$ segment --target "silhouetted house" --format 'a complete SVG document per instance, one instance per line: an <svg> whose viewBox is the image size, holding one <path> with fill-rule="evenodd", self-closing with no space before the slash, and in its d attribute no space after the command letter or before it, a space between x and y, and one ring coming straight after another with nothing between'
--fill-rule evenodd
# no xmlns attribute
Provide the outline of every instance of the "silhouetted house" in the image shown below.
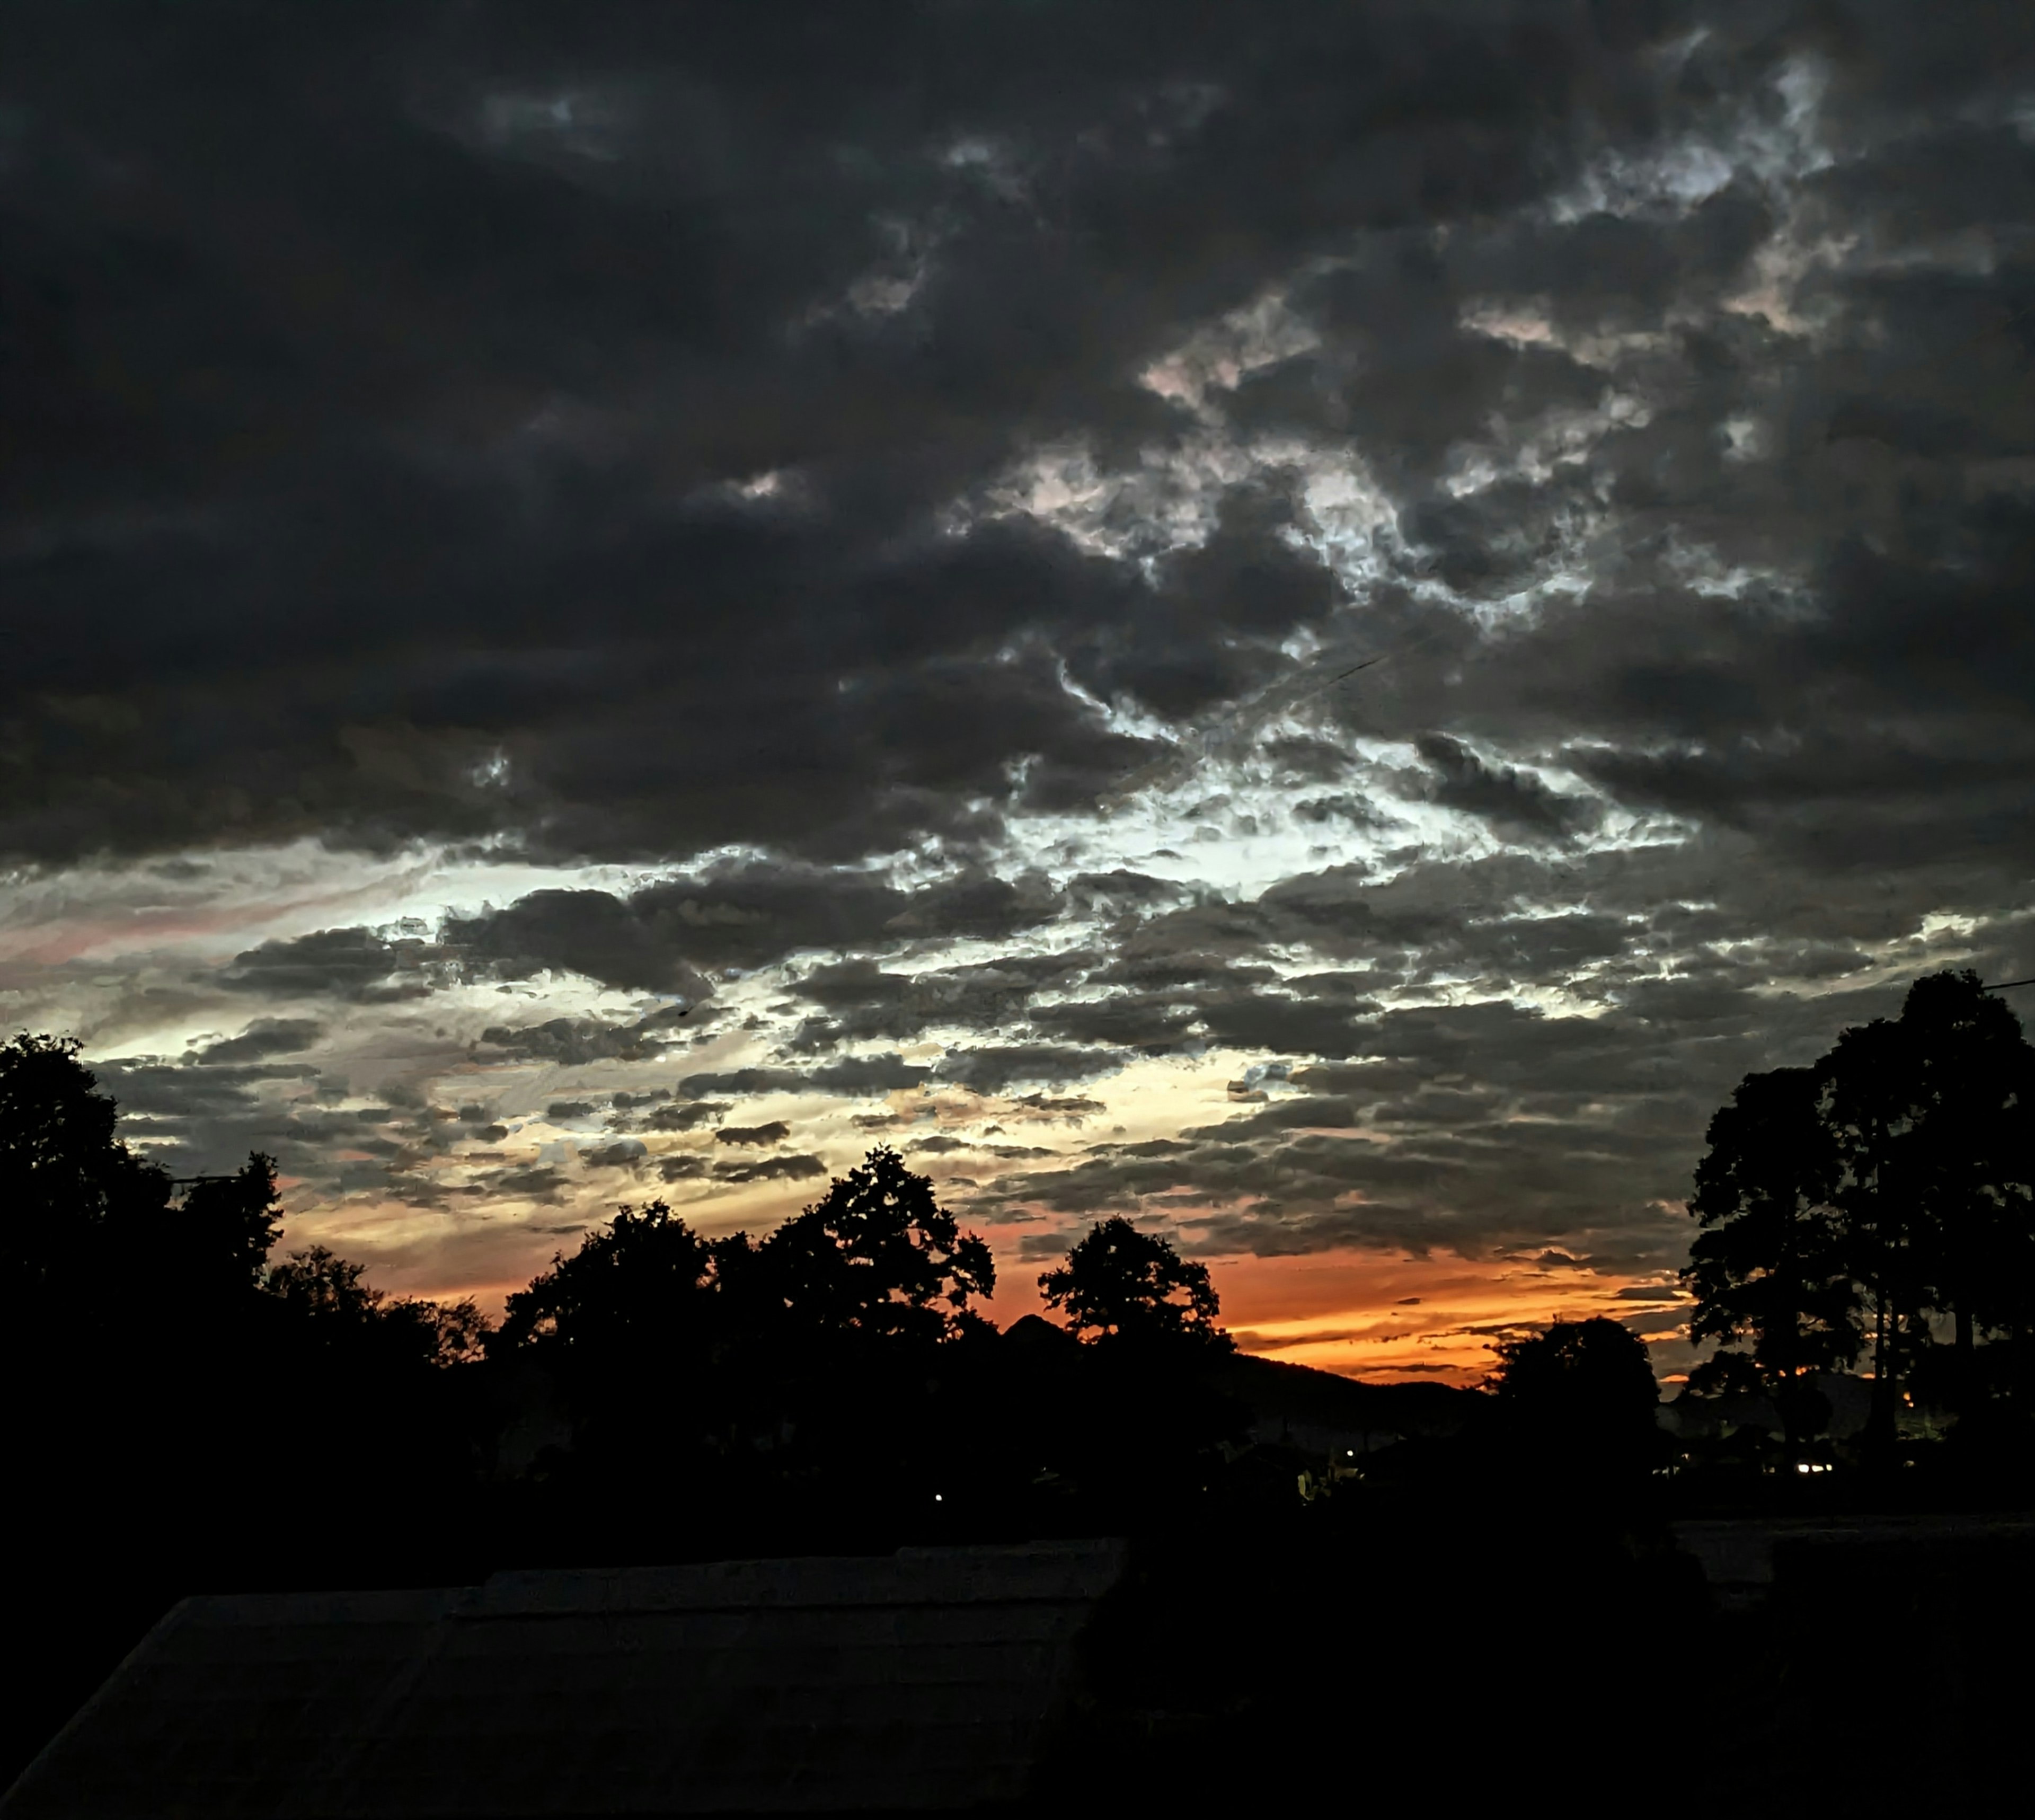
<svg viewBox="0 0 2035 1820"><path fill-rule="evenodd" d="M1657 1417L1661 1428L1683 1442L1724 1439L1740 1431L1754 1431L1779 1439L1785 1427L1772 1399L1762 1395L1693 1396L1686 1389L1657 1405ZM1811 1382L1830 1403L1830 1417L1819 1432L1830 1439L1846 1439L1864 1431L1871 1412L1871 1381L1846 1374L1815 1373Z"/></svg>
<svg viewBox="0 0 2035 1820"><path fill-rule="evenodd" d="M890 1558L788 1559L656 1569L499 1574L476 1589L190 1598L167 1615L0 1803L7 1820L51 1816L487 1816L964 1811L1017 1803L1051 1751L1075 1685L1074 1645L1099 1600L1123 1571L1120 1544L1077 1542L1003 1547L905 1550Z"/></svg>

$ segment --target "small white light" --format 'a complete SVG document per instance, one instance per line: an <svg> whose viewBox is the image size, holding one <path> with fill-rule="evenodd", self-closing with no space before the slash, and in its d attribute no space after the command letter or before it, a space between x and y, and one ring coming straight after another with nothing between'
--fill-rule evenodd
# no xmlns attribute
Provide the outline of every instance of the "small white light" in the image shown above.
<svg viewBox="0 0 2035 1820"><path fill-rule="evenodd" d="M935 1502L943 1502L943 1495L935 1493L934 1496Z"/></svg>
<svg viewBox="0 0 2035 1820"><path fill-rule="evenodd" d="M1809 1463L1798 1463L1797 1470L1799 1473L1807 1475L1814 1469Z"/></svg>

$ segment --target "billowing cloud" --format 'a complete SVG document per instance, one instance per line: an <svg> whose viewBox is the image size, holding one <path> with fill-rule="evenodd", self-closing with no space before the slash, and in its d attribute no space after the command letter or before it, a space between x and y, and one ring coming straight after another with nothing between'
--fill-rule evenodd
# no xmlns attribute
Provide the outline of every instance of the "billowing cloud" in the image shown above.
<svg viewBox="0 0 2035 1820"><path fill-rule="evenodd" d="M80 1029L148 1144L184 1168L273 1150L307 1229L513 1276L532 1244L457 1233L559 1229L640 1180L713 1219L762 1218L886 1133L1042 1254L1101 1211L1134 1210L1217 1259L1388 1254L1657 1285L1706 1115L1745 1068L1804 1057L1932 965L2031 974L2026 778L2035 760L2035 262L2034 19L1901 6L1367 5L864 9L276 10L192 6L115 31L53 27L0 75L3 432L25 457L0 516L10 644L0 691L0 993L20 1023ZM713 1134L766 1131L772 1154L730 1157Z"/></svg>

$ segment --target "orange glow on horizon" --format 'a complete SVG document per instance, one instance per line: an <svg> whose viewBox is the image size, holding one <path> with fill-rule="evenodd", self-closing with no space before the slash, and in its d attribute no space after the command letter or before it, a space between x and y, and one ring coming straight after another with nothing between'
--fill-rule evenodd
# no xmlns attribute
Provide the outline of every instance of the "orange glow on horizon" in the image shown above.
<svg viewBox="0 0 2035 1820"><path fill-rule="evenodd" d="M1640 1279L1516 1260L1472 1260L1442 1251L1425 1257L1345 1250L1298 1257L1237 1258L1212 1265L1225 1323L1243 1349L1256 1355L1371 1380L1431 1380L1454 1385L1479 1384L1495 1363L1490 1345L1508 1333L1563 1318L1628 1315L1649 1304L1619 1293L1642 1285ZM1653 1306L1668 1307L1674 1299L1664 1292Z"/></svg>
<svg viewBox="0 0 2035 1820"><path fill-rule="evenodd" d="M1563 1318L1655 1316L1647 1328L1657 1343L1681 1298L1655 1280L1525 1258L1470 1258L1443 1250L1424 1256L1350 1248L1303 1255L1209 1259L1224 1325L1245 1352L1370 1381L1479 1385L1494 1367L1493 1341ZM467 1235L469 1243L417 1249L406 1217L377 1245L368 1240L372 1221L329 1236L344 1251L372 1260L378 1287L447 1300L469 1295L498 1318L507 1297L592 1229L527 1228ZM1029 1313L1045 1314L1036 1277L1058 1258L1021 1259L1021 1227L983 1228L998 1259L998 1293L982 1303L982 1312L1003 1329ZM1680 1364L1680 1347L1671 1347L1657 1369ZM293 1231L284 1247L310 1237Z"/></svg>
<svg viewBox="0 0 2035 1820"><path fill-rule="evenodd" d="M1459 1386L1479 1385L1495 1365L1493 1341L1561 1318L1620 1318L1678 1306L1680 1297L1643 1277L1516 1258L1475 1259L1441 1250L1426 1257L1347 1248L1311 1254L1209 1259L1224 1325L1246 1352L1371 1381L1431 1380ZM984 1229L998 1256L999 1292L984 1311L1004 1328L1027 1313L1045 1313L1035 1284L1045 1262L1018 1262L1019 1228Z"/></svg>

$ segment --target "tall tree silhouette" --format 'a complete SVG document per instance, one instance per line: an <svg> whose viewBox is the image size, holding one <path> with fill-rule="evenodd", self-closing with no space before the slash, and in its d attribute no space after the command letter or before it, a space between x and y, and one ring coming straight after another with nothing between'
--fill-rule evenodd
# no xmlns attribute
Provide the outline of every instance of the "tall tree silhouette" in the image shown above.
<svg viewBox="0 0 2035 1820"><path fill-rule="evenodd" d="M173 1199L173 1182L159 1165L136 1156L118 1133L118 1108L79 1059L77 1039L21 1034L0 1048L0 1291L12 1303L73 1329L106 1320L164 1333L181 1328L188 1338L231 1306L244 1308L259 1284L268 1253L280 1230L274 1164L256 1153L232 1176L197 1180L179 1203Z"/></svg>
<svg viewBox="0 0 2035 1820"><path fill-rule="evenodd" d="M1852 1275L1861 1290L1870 1331L1874 1389L1871 1431L1883 1444L1892 1438L1895 1397L1911 1355L1926 1340L1924 1274L1911 1183L1904 1179L1913 1081L1911 1051L1896 1023L1878 1019L1841 1032L1834 1047L1818 1065L1823 1083L1821 1114L1841 1164L1835 1197L1842 1216L1845 1250Z"/></svg>
<svg viewBox="0 0 2035 1820"><path fill-rule="evenodd" d="M1950 1315L1961 1379L1969 1384L1973 1349L1983 1333L2024 1334L2035 1280L2035 1055L2009 1007L1969 972L1939 974L1917 981L1907 996L1899 1025L1908 1047L1906 1187L1913 1199L1923 1286L1930 1303Z"/></svg>
<svg viewBox="0 0 2035 1820"><path fill-rule="evenodd" d="M1834 1200L1841 1171L1838 1153L1822 1115L1823 1081L1814 1069L1785 1069L1747 1077L1712 1121L1690 1209L1703 1227L1682 1275L1697 1299L1691 1337L1724 1343L1717 1356L1698 1371L1700 1378L1725 1380L1735 1361L1746 1361L1775 1399L1792 1440L1800 1441L1819 1426L1806 1380L1816 1371L1848 1367L1860 1349L1860 1298L1846 1253L1841 1214Z"/></svg>
<svg viewBox="0 0 2035 1820"><path fill-rule="evenodd" d="M1038 1284L1048 1306L1063 1315L1070 1328L1085 1338L1198 1344L1228 1348L1232 1342L1217 1323L1219 1299L1206 1265L1182 1259L1168 1239L1142 1232L1121 1216L1098 1223L1070 1250L1064 1264L1040 1276Z"/></svg>
<svg viewBox="0 0 2035 1820"><path fill-rule="evenodd" d="M152 1302L165 1309L180 1306L188 1315L208 1307L216 1318L228 1307L245 1307L265 1277L268 1256L280 1233L280 1197L273 1159L258 1152L232 1175L200 1179L190 1185L181 1201L170 1207L133 1205L109 1220L106 1238L117 1255L115 1269Z"/></svg>
<svg viewBox="0 0 2035 1820"><path fill-rule="evenodd" d="M1869 1337L1874 1388L1869 1432L1882 1450L1891 1442L1900 1386L1925 1367L1962 1407L1981 1392L1980 1342L2007 1340L2008 1355L2020 1359L2035 1318L2035 1057L2011 1012L1969 972L1943 972L1916 981L1898 1017L1845 1029L1814 1069L1748 1077L1713 1122L1689 1208L1702 1226L1684 1277L1697 1297L1692 1331L1725 1342L1725 1364L1743 1341L1770 1383L1856 1357L1857 1330ZM1942 1372L1938 1322L1950 1326L1954 1370Z"/></svg>
<svg viewBox="0 0 2035 1820"><path fill-rule="evenodd" d="M164 1170L135 1157L116 1134L118 1106L96 1089L96 1078L79 1060L77 1039L21 1033L0 1047L0 1288L17 1318L25 1307L43 1307L47 1295L78 1289L101 1276L106 1264L107 1228L160 1215L170 1200L171 1183Z"/></svg>

